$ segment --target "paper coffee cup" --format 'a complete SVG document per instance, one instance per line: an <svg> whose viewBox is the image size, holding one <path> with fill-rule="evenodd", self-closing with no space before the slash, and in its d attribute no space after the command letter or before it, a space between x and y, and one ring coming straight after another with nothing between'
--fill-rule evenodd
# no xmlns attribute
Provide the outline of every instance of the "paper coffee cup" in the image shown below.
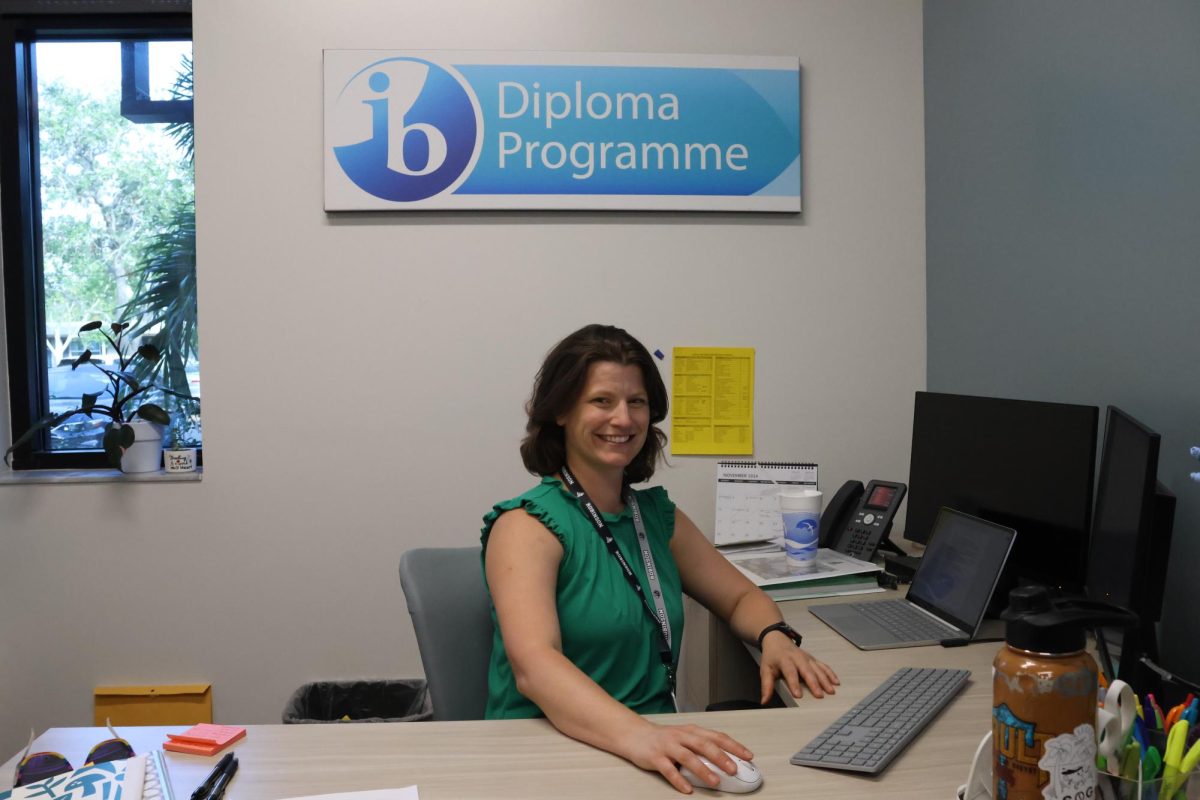
<svg viewBox="0 0 1200 800"><path fill-rule="evenodd" d="M784 532L784 539L786 554L791 565L803 568L814 567L818 549L820 516L822 505L822 491L808 489L800 490L786 489L779 493L779 502Z"/></svg>

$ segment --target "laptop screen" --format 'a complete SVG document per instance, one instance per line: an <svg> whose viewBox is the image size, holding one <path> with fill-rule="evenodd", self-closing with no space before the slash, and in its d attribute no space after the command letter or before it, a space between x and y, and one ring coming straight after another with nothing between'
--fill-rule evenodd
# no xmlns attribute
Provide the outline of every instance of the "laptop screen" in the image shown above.
<svg viewBox="0 0 1200 800"><path fill-rule="evenodd" d="M1016 535L1014 530L944 507L938 514L928 545L907 596L908 600L959 628L973 633L981 620L1007 559Z"/></svg>

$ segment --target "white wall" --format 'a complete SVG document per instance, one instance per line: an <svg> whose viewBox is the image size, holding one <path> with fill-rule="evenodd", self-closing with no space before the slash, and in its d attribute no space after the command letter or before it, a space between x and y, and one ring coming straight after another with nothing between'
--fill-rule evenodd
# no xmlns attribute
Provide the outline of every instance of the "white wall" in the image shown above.
<svg viewBox="0 0 1200 800"><path fill-rule="evenodd" d="M276 722L290 691L305 681L343 677L420 675L420 664L396 574L397 557L410 546L473 544L484 510L531 484L517 457L524 401L540 358L559 337L592 320L624 325L654 350L691 345L756 347L756 456L818 459L827 490L850 477L905 477L913 392L925 384L925 318L921 2L775 2L455 0L397 3L392 0L195 0L196 158L206 473L201 484L0 487L3 548L0 560L1 752L15 751L28 727L88 724L94 684L211 681L218 722ZM321 55L322 48L513 49L798 55L803 67L804 216L665 214L377 214L331 217L322 212ZM705 530L713 523L713 458L674 458L660 480Z"/></svg>

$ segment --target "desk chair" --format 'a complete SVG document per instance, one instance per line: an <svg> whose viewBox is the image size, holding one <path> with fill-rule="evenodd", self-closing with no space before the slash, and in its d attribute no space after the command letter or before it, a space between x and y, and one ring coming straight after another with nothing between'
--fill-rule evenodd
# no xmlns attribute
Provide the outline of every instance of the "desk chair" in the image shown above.
<svg viewBox="0 0 1200 800"><path fill-rule="evenodd" d="M399 577L413 624L431 699L434 721L483 719L487 700L487 676L493 636L489 597L483 582L480 546L464 548L420 548L404 552L399 563Z"/></svg>

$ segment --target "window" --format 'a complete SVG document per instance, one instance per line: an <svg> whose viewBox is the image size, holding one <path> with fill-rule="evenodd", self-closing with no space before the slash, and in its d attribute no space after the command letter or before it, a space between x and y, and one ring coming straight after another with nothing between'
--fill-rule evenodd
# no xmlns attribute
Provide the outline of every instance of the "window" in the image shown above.
<svg viewBox="0 0 1200 800"><path fill-rule="evenodd" d="M172 416L171 434L191 446L200 446L199 355L196 315L194 184L192 162L192 60L189 14L122 14L36 15L11 13L0 16L0 208L7 336L7 360L14 440L49 415L58 417L12 453L15 469L108 467L100 442L108 417L65 413L91 404L83 396L105 391L109 379L96 365L112 368L117 354L103 333L112 322L127 323L126 350L153 343L162 356L155 364L137 363L128 379L148 387L126 411L145 401L161 406ZM91 320L103 320L104 331L80 331ZM86 350L93 362L71 367Z"/></svg>

